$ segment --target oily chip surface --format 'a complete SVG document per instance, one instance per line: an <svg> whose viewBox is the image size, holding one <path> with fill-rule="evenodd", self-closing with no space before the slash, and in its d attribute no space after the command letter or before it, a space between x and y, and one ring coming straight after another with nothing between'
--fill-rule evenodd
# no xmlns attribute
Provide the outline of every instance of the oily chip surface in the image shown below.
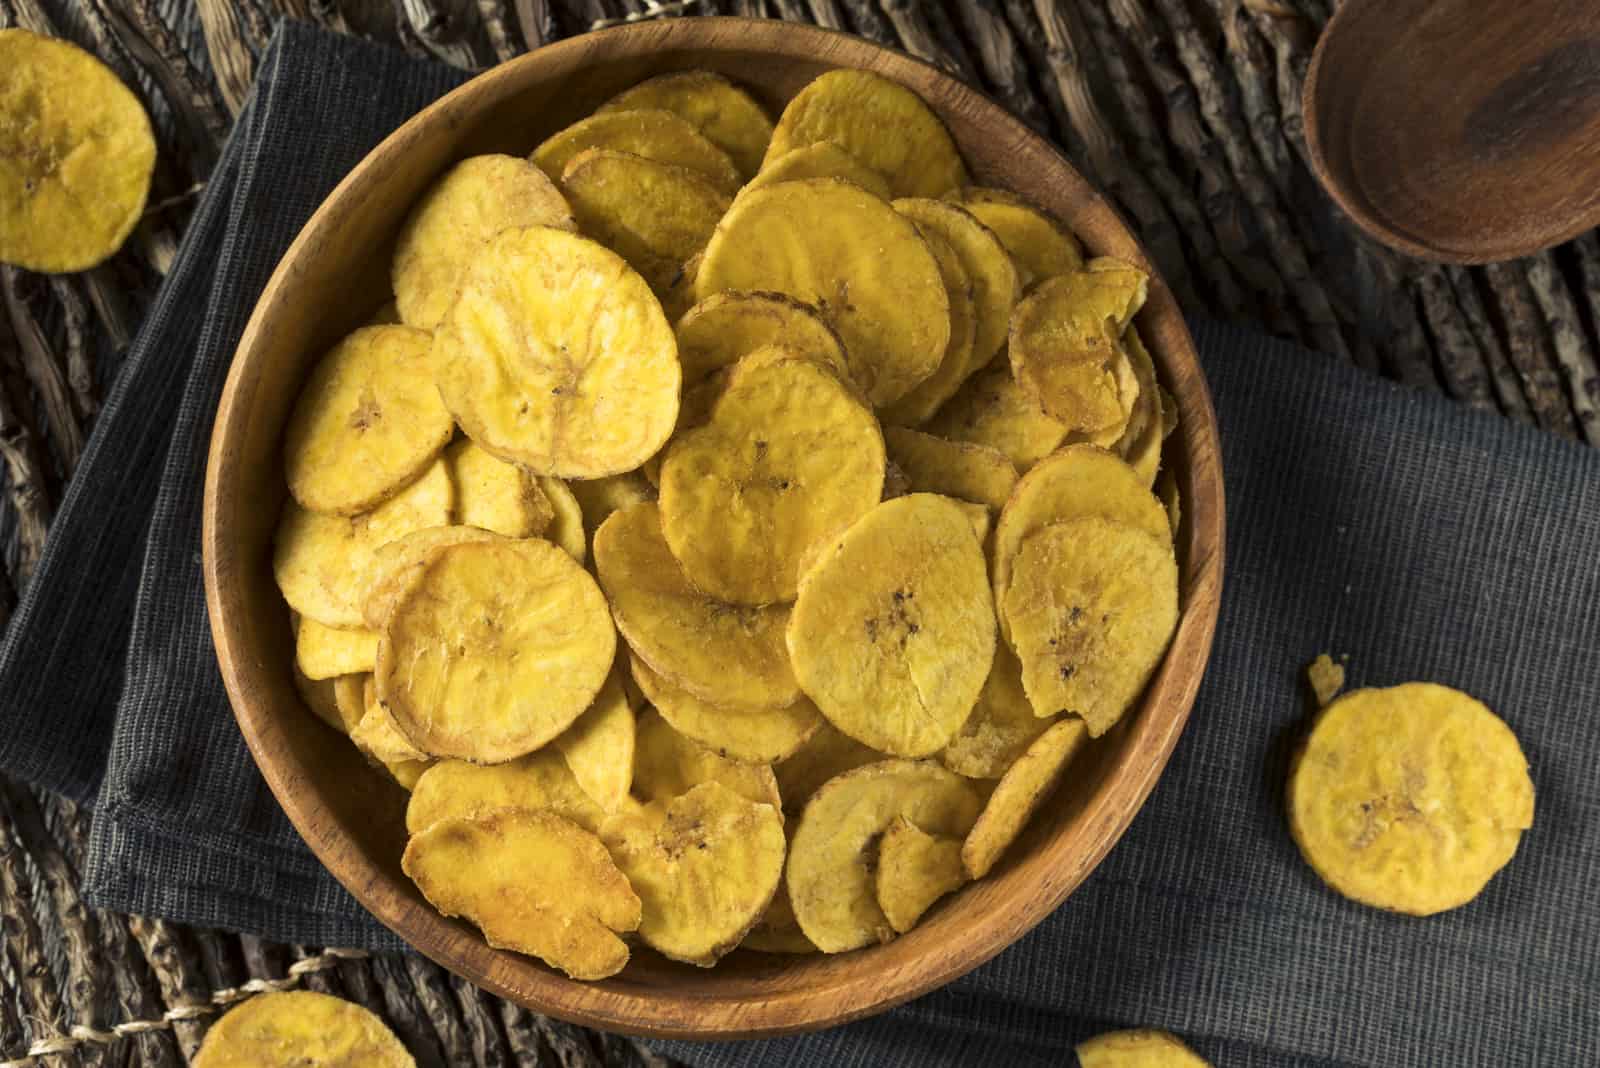
<svg viewBox="0 0 1600 1068"><path fill-rule="evenodd" d="M699 172L729 196L738 190L742 178L730 157L697 130L694 125L670 111L662 109L630 109L603 112L581 120L550 137L535 150L530 160L553 180L559 180L567 165L581 152L591 149L612 150L683 167Z"/></svg>
<svg viewBox="0 0 1600 1068"><path fill-rule="evenodd" d="M672 331L648 285L621 257L592 241L559 230L537 227L502 231L482 249L464 278L461 295L435 334L433 351L439 394L468 437L498 458L520 464L534 473L569 478L594 478L634 469L663 445L676 420L680 375Z"/></svg>
<svg viewBox="0 0 1600 1068"><path fill-rule="evenodd" d="M889 185L884 176L863 163L844 149L829 141L818 141L789 151L774 159L769 159L746 185L742 192L781 182L820 178L835 178L848 181L885 200L891 197Z"/></svg>
<svg viewBox="0 0 1600 1068"><path fill-rule="evenodd" d="M645 698L677 732L728 759L751 764L770 764L787 758L801 748L822 723L822 717L810 700L803 697L793 705L776 708L753 706L723 706L704 701L663 679L635 655L631 661L632 676Z"/></svg>
<svg viewBox="0 0 1600 1068"><path fill-rule="evenodd" d="M413 787L406 814L407 831L414 836L443 819L475 820L498 810L510 808L552 812L596 834L607 817L575 779L560 752L547 748L498 765L478 765L456 760L441 760L423 772Z"/></svg>
<svg viewBox="0 0 1600 1068"><path fill-rule="evenodd" d="M741 763L724 757L680 734L655 710L647 710L638 717L633 788L635 794L646 802L667 801L687 793L702 783L717 782L753 803L780 807L776 781L769 766Z"/></svg>
<svg viewBox="0 0 1600 1068"><path fill-rule="evenodd" d="M1005 455L1018 471L1024 472L1060 446L1067 437L1068 428L1045 413L1035 398L1016 383L1006 356L1002 355L987 367L969 379L922 429L939 437L990 447Z"/></svg>
<svg viewBox="0 0 1600 1068"><path fill-rule="evenodd" d="M1319 715L1292 767L1287 794L1291 833L1309 865L1335 890L1364 904L1412 915L1432 915L1470 902L1511 858L1534 817L1534 790L1523 751L1509 726L1479 701L1460 691L1430 683L1410 683L1390 688L1354 690L1334 700Z"/></svg>
<svg viewBox="0 0 1600 1068"><path fill-rule="evenodd" d="M1002 777L961 847L960 860L967 874L975 880L987 874L1009 846L1021 834L1029 819L1056 787L1070 762L1087 739L1088 733L1082 720L1070 718L1055 723L1033 741Z"/></svg>
<svg viewBox="0 0 1600 1068"><path fill-rule="evenodd" d="M801 687L836 728L872 748L899 756L924 756L940 750L960 728L974 707L993 659L996 627L984 556L965 514L946 497L913 493L878 505L835 541L806 574L788 628L788 646Z"/></svg>
<svg viewBox="0 0 1600 1068"><path fill-rule="evenodd" d="M634 712L624 689L621 672L614 667L591 704L566 731L556 737L553 743L581 788L602 810L610 812L622 807L628 796L634 767L635 725Z"/></svg>
<svg viewBox="0 0 1600 1068"><path fill-rule="evenodd" d="M875 889L877 901L892 929L902 934L912 929L929 907L967 881L961 862L962 840L957 837L928 834L901 815L886 829L879 841Z"/></svg>
<svg viewBox="0 0 1600 1068"><path fill-rule="evenodd" d="M1075 1050L1081 1068L1210 1068L1209 1063L1193 1052L1175 1036L1159 1030L1125 1030L1098 1035L1078 1045Z"/></svg>
<svg viewBox="0 0 1600 1068"><path fill-rule="evenodd" d="M939 754L940 761L949 769L969 778L996 779L1004 775L1035 740L1051 726L1052 719L1036 716L1022 685L1021 666L1007 643L998 642L994 661L974 709L962 727Z"/></svg>
<svg viewBox="0 0 1600 1068"><path fill-rule="evenodd" d="M379 1016L352 1002L325 994L302 990L258 994L231 1008L210 1027L193 1061L194 1068L414 1068L415 1060Z"/></svg>
<svg viewBox="0 0 1600 1068"><path fill-rule="evenodd" d="M1017 269L1021 288L1026 289L1038 281L1075 271L1083 265L1082 252L1076 240L1066 227L1047 213L1016 194L991 188L969 187L962 195L961 205L994 233L1011 257Z"/></svg>
<svg viewBox="0 0 1600 1068"><path fill-rule="evenodd" d="M843 345L836 332L823 320L814 307L779 293L728 291L712 295L694 306L676 323L675 332L686 390L719 370L730 368L750 353L769 346L780 346L823 365L843 383L851 383Z"/></svg>
<svg viewBox="0 0 1600 1068"><path fill-rule="evenodd" d="M759 169L773 130L773 123L758 103L746 92L722 76L708 71L689 71L661 75L647 80L617 95L598 109L600 113L646 109L668 111L681 117L727 154L743 177L749 178Z"/></svg>
<svg viewBox="0 0 1600 1068"><path fill-rule="evenodd" d="M963 441L954 441L907 428L885 427L884 438L889 458L905 477L910 491L936 493L987 506L997 512L1004 507L1018 481L1016 468L1003 452L991 447Z"/></svg>
<svg viewBox="0 0 1600 1068"><path fill-rule="evenodd" d="M97 58L68 43L14 28L0 30L0 261L44 273L80 272L105 260L119 249L143 214L156 156L152 126L136 96Z"/></svg>

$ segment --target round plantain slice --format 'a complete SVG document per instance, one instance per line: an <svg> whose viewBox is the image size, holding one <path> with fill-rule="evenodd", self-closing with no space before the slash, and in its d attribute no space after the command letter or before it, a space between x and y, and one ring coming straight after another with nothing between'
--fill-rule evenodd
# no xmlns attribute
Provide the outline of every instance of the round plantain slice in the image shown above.
<svg viewBox="0 0 1600 1068"><path fill-rule="evenodd" d="M415 1060L381 1018L365 1008L337 997L304 990L261 993L231 1008L211 1026L192 1062L193 1068L341 1068L358 1065L368 1068L415 1068Z"/></svg>
<svg viewBox="0 0 1600 1068"><path fill-rule="evenodd" d="M810 700L805 698L787 707L718 706L704 701L661 678L635 655L631 659L632 677L647 700L681 734L728 759L751 764L771 764L787 758L801 748L822 723L822 717Z"/></svg>
<svg viewBox="0 0 1600 1068"><path fill-rule="evenodd" d="M1170 541L1128 524L1093 515L1052 524L1025 538L1002 601L1012 644L1022 665L1024 688L1037 715L1050 716L1062 711L1080 716L1096 738L1115 724L1138 696L1164 655L1178 619L1177 569Z"/></svg>
<svg viewBox="0 0 1600 1068"><path fill-rule="evenodd" d="M788 151L778 158L767 161L742 189L741 193L781 182L820 178L833 178L848 181L885 200L891 197L889 185L883 175L864 164L840 146L828 141L819 141Z"/></svg>
<svg viewBox="0 0 1600 1068"><path fill-rule="evenodd" d="M319 361L302 389L285 432L285 468L290 492L299 504L310 511L352 515L367 511L394 495L426 468L450 439L455 427L435 388L429 334L401 325L358 328Z"/></svg>
<svg viewBox="0 0 1600 1068"><path fill-rule="evenodd" d="M922 429L936 436L993 448L1005 455L1018 471L1024 472L1058 448L1067 437L1067 427L1046 414L1035 399L1017 384L1012 374L1008 358L1003 352L993 363L969 379Z"/></svg>
<svg viewBox="0 0 1600 1068"><path fill-rule="evenodd" d="M432 185L408 215L397 242L391 273L399 319L410 326L432 331L442 321L458 295L467 268L488 240L504 229L541 225L573 232L577 227L570 207L549 176L522 158L492 154L463 159Z"/></svg>
<svg viewBox="0 0 1600 1068"><path fill-rule="evenodd" d="M1484 704L1462 692L1432 683L1410 683L1389 688L1354 690L1334 700L1320 714L1291 766L1287 795L1290 830L1307 863L1336 891L1363 904L1411 915L1431 915L1469 903L1511 859L1534 817L1535 796L1526 758L1512 730Z"/></svg>
<svg viewBox="0 0 1600 1068"><path fill-rule="evenodd" d="M893 930L902 934L912 929L930 906L968 881L961 862L962 838L928 834L902 816L898 816L884 832L878 843L875 889L876 900Z"/></svg>
<svg viewBox="0 0 1600 1068"><path fill-rule="evenodd" d="M545 533L546 539L557 545L581 565L586 561L587 553L583 510L576 495L565 481L551 476L537 476L537 482L552 506L553 518Z"/></svg>
<svg viewBox="0 0 1600 1068"><path fill-rule="evenodd" d="M412 742L432 755L494 764L532 751L559 735L591 704L610 671L617 641L604 597L592 577L558 547L540 540L459 543L435 550L397 601L380 638L376 675L378 695Z"/></svg>
<svg viewBox="0 0 1600 1068"><path fill-rule="evenodd" d="M416 747L395 723L392 714L377 700L373 674L362 674L362 717L350 734L352 742L371 760L385 766L410 762L428 762L430 755Z"/></svg>
<svg viewBox="0 0 1600 1068"><path fill-rule="evenodd" d="M406 813L407 832L414 836L443 819L474 820L495 811L508 808L549 811L598 834L607 816L577 782L561 754L551 749L544 749L499 765L477 765L455 760L438 761L426 770L414 784Z"/></svg>
<svg viewBox="0 0 1600 1068"><path fill-rule="evenodd" d="M493 541L500 536L476 527L461 525L429 527L413 531L380 546L373 552L363 587L365 592L361 595L362 613L367 627L375 631L383 628L399 596L433 551L443 546L471 541Z"/></svg>
<svg viewBox="0 0 1600 1068"><path fill-rule="evenodd" d="M775 805L753 802L715 781L708 781L675 798L649 806L636 825L611 835L613 856L643 904L639 938L666 957L708 968L733 949L762 916L782 879L786 847L782 818Z"/></svg>
<svg viewBox="0 0 1600 1068"><path fill-rule="evenodd" d="M631 109L594 114L553 135L539 146L529 158L553 180L559 180L567 165L581 152L591 149L612 150L687 168L703 174L719 189L732 196L742 183L739 173L731 158L684 119L665 109Z"/></svg>
<svg viewBox="0 0 1600 1068"><path fill-rule="evenodd" d="M347 629L327 627L313 619L301 619L296 631L296 669L312 680L324 680L347 674L372 672L375 663L377 634L366 628Z"/></svg>
<svg viewBox="0 0 1600 1068"><path fill-rule="evenodd" d="M662 535L658 506L647 501L612 514L595 533L595 566L619 629L632 650L659 675L675 685L712 704L769 707L792 706L801 696L783 636L790 614L787 606L773 605L760 608L732 605L706 596L689 584Z"/></svg>
<svg viewBox="0 0 1600 1068"><path fill-rule="evenodd" d="M1036 716L1023 688L1020 664L1007 643L999 642L994 661L972 714L938 756L945 767L969 779L1000 779L1041 733L1051 727L1052 719Z"/></svg>
<svg viewBox="0 0 1600 1068"><path fill-rule="evenodd" d="M843 341L853 381L877 407L893 404L935 371L944 355L950 332L950 307L936 259L912 223L882 200L848 182L830 178L779 183L741 195L723 218L708 244L696 278L696 294L700 300L726 290L780 292L815 307Z"/></svg>
<svg viewBox="0 0 1600 1068"><path fill-rule="evenodd" d="M997 235L963 207L948 201L925 198L905 198L894 202L895 209L915 222L924 234L934 234L947 242L961 264L972 285L975 326L974 343L963 379L987 364L1006 342L1010 317L1021 291L1018 270Z"/></svg>
<svg viewBox="0 0 1600 1068"><path fill-rule="evenodd" d="M622 256L648 283L663 302L683 274L683 264L701 251L731 200L699 171L626 153L602 149L588 149L574 157L562 172L561 186L573 208L582 232Z"/></svg>
<svg viewBox="0 0 1600 1068"><path fill-rule="evenodd" d="M715 781L753 802L778 808L780 800L776 781L770 766L740 763L726 758L678 733L657 711L647 710L638 716L632 791L646 802L667 801L687 793L699 784Z"/></svg>
<svg viewBox="0 0 1600 1068"><path fill-rule="evenodd" d="M786 873L787 887L797 920L804 934L823 952L837 953L892 939L896 933L877 902L874 874L870 867L871 843L901 816L929 834L964 838L982 807L979 794L967 781L934 763L892 759L860 767L826 782L808 802L792 836Z"/></svg>
<svg viewBox="0 0 1600 1068"><path fill-rule="evenodd" d="M993 661L996 629L984 555L966 515L949 499L930 494L912 494L879 504L829 545L805 576L787 630L788 646L801 687L836 728L880 752L911 757L933 754L950 741L972 711Z"/></svg>
<svg viewBox="0 0 1600 1068"><path fill-rule="evenodd" d="M744 357L764 347L778 345L823 365L843 383L851 382L844 346L836 332L819 316L815 308L779 293L729 291L714 294L692 307L678 322L675 330L685 392L719 370L732 367ZM680 413L680 428L685 423Z"/></svg>
<svg viewBox="0 0 1600 1068"><path fill-rule="evenodd" d="M275 536L274 575L288 605L305 617L333 627L362 627L370 573L377 549L416 530L448 524L454 501L453 487L443 461L437 461L404 490L370 512L350 517L309 512L292 501L287 502Z"/></svg>
<svg viewBox="0 0 1600 1068"><path fill-rule="evenodd" d="M739 947L766 953L798 955L816 953L818 949L801 931L788 895L786 881L780 879L777 890L767 908L741 942Z"/></svg>
<svg viewBox="0 0 1600 1068"><path fill-rule="evenodd" d="M1159 469L1165 430L1158 385L1152 360L1135 327L1131 323L1124 334L1123 348L1137 383L1137 390L1127 427L1112 448L1124 458L1146 484L1153 486Z"/></svg>
<svg viewBox="0 0 1600 1068"><path fill-rule="evenodd" d="M1075 1050L1081 1068L1211 1068L1210 1064L1169 1033L1157 1030L1124 1030L1098 1035L1078 1045Z"/></svg>
<svg viewBox="0 0 1600 1068"><path fill-rule="evenodd" d="M972 356L976 325L974 290L966 270L946 239L918 225L918 230L935 259L945 286L950 318L950 336L940 363L931 375L913 387L897 401L885 408L882 414L886 423L897 425L918 425L930 418L960 387L973 371Z"/></svg>
<svg viewBox="0 0 1600 1068"><path fill-rule="evenodd" d="M950 440L907 428L885 427L884 436L888 457L905 477L909 492L936 493L984 505L997 511L1005 505L1018 481L1017 471L1005 454L989 446Z"/></svg>
<svg viewBox="0 0 1600 1068"><path fill-rule="evenodd" d="M975 879L985 876L1021 832L1036 809L1055 789L1068 765L1087 739L1088 733L1083 721L1071 717L1052 724L1029 745L1024 753L1005 771L961 847L960 860L968 875Z"/></svg>
<svg viewBox="0 0 1600 1068"><path fill-rule="evenodd" d="M763 167L797 148L823 140L838 145L886 178L895 196L939 197L963 187L967 174L958 151L943 123L916 93L875 73L859 70L834 70L817 77L790 100L774 129Z"/></svg>
<svg viewBox="0 0 1600 1068"><path fill-rule="evenodd" d="M136 96L98 59L73 45L17 28L0 29L0 261L47 274L86 270L106 260L120 248L143 214L156 158L156 145L151 124Z"/></svg>
<svg viewBox="0 0 1600 1068"><path fill-rule="evenodd" d="M439 394L468 437L496 456L539 474L592 479L633 469L663 446L676 420L680 375L671 329L645 281L617 255L587 238L538 227L504 231L487 244L466 274L461 295L433 339Z"/></svg>
<svg viewBox="0 0 1600 1068"><path fill-rule="evenodd" d="M615 666L588 709L552 743L561 754L574 778L599 808L607 812L618 810L628 798L634 766L635 728L634 712L623 686L620 664Z"/></svg>
<svg viewBox="0 0 1600 1068"><path fill-rule="evenodd" d="M598 837L554 813L507 808L474 819L444 818L409 839L401 865L429 901L447 916L461 916L478 926L491 946L535 956L577 980L601 979L619 972L629 959L628 947L617 935L638 930L642 904Z"/></svg>
<svg viewBox="0 0 1600 1068"><path fill-rule="evenodd" d="M757 351L734 368L727 386L713 406L709 422L678 437L669 448L661 470L660 513L664 538L693 586L731 603L758 605L793 600L799 581L799 561L808 548L850 525L881 499L885 465L882 434L874 415L850 390L817 364L770 347Z"/></svg>
<svg viewBox="0 0 1600 1068"><path fill-rule="evenodd" d="M719 74L707 71L687 71L661 75L647 80L617 95L597 109L597 113L646 109L668 111L681 117L727 154L744 178L753 175L760 168L774 126L762 107L746 92Z"/></svg>
<svg viewBox="0 0 1600 1068"><path fill-rule="evenodd" d="M445 451L444 457L456 490L456 518L458 523L513 538L535 537L543 533L554 518L554 507L535 478L517 466L498 459L468 439L462 439L451 444Z"/></svg>
<svg viewBox="0 0 1600 1068"><path fill-rule="evenodd" d="M1060 222L1023 198L1007 191L969 186L961 196L961 205L994 233L1011 257L1018 271L1020 288L1025 289L1039 281L1078 270L1083 264L1083 257L1076 239Z"/></svg>

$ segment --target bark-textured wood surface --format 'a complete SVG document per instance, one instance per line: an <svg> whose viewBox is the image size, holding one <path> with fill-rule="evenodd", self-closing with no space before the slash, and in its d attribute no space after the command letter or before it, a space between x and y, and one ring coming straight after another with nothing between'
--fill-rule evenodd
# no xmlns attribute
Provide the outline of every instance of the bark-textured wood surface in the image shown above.
<svg viewBox="0 0 1600 1068"><path fill-rule="evenodd" d="M101 56L139 94L157 125L162 149L148 213L126 248L108 264L88 273L48 280L9 268L0 273L1 623L35 566L53 513L126 348L170 261L277 18L293 15L473 70L601 23L713 13L785 18L845 29L904 48L972 81L1052 139L1118 203L1191 313L1254 324L1328 355L1595 446L1600 442L1600 239L1592 232L1542 255L1486 268L1441 267L1409 259L1370 241L1341 217L1310 176L1299 91L1329 0L690 0L0 0L0 26L19 25L70 39ZM0 781L0 1065L71 1032L100 1036L30 1064L182 1065L219 1002L286 979L353 999L380 1012L426 1065L548 1065L568 1068L660 1062L628 1040L592 1034L485 996L422 960L348 958L86 908L75 891L86 822L70 805Z"/></svg>

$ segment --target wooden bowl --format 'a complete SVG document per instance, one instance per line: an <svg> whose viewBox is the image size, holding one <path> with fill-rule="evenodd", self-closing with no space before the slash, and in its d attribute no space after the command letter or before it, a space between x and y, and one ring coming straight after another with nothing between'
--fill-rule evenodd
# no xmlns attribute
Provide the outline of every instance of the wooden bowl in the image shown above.
<svg viewBox="0 0 1600 1068"><path fill-rule="evenodd" d="M330 195L285 254L244 330L219 407L206 477L203 538L206 590L220 666L241 730L268 784L307 843L327 867L377 918L424 954L476 984L545 1014L608 1030L696 1039L752 1037L822 1028L875 1013L942 985L992 957L1047 916L1080 884L1124 831L1156 781L1188 716L1212 643L1223 572L1223 494L1215 414L1189 336L1172 296L1116 213L1052 147L997 105L931 66L851 36L780 22L695 18L636 24L562 42L498 67L422 111L374 150ZM1149 301L1138 322L1182 417L1166 452L1181 487L1184 516L1178 546L1184 612L1171 649L1142 702L1115 731L1080 755L1068 782L992 875L939 904L913 932L886 945L835 956L788 957L737 951L710 971L669 962L642 948L622 973L601 983L573 982L532 958L491 949L470 925L441 917L401 873L403 794L304 709L291 682L292 646L285 607L271 575L271 541L285 491L279 441L289 408L312 361L386 299L389 256L399 223L420 192L455 160L484 150L522 153L627 85L668 70L702 68L720 71L752 90L776 115L786 99L815 76L836 66L875 70L916 90L946 122L979 181L1019 191L1070 223L1089 250L1138 262L1152 272Z"/></svg>

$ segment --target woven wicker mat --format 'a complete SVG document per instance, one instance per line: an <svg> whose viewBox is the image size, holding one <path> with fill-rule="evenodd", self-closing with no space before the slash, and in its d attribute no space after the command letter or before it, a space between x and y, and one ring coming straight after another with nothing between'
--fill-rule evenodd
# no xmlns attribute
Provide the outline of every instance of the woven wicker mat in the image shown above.
<svg viewBox="0 0 1600 1068"><path fill-rule="evenodd" d="M959 73L1051 137L1122 207L1187 309L1264 328L1330 356L1563 435L1600 445L1600 241L1593 232L1547 254L1483 269L1444 267L1414 262L1364 240L1332 209L1309 175L1299 104L1301 81L1330 0L945 0L692 0L192 0L0 0L0 22L65 36L96 53L138 88L159 129L162 150L149 217L113 261L84 275L48 279L10 268L0 270L0 447L6 491L0 505L0 623L29 577L59 498L120 357L175 250L200 187L248 91L254 65L277 17L291 14L474 70L598 25L639 18L737 14L815 22L895 45ZM61 803L0 779L0 1068L22 1063L175 1066L191 1058L218 1006L256 990L300 986L352 998L384 1016L426 1065L663 1065L635 1043L542 1018L486 995L424 960L343 955L85 909L74 888L86 821Z"/></svg>

